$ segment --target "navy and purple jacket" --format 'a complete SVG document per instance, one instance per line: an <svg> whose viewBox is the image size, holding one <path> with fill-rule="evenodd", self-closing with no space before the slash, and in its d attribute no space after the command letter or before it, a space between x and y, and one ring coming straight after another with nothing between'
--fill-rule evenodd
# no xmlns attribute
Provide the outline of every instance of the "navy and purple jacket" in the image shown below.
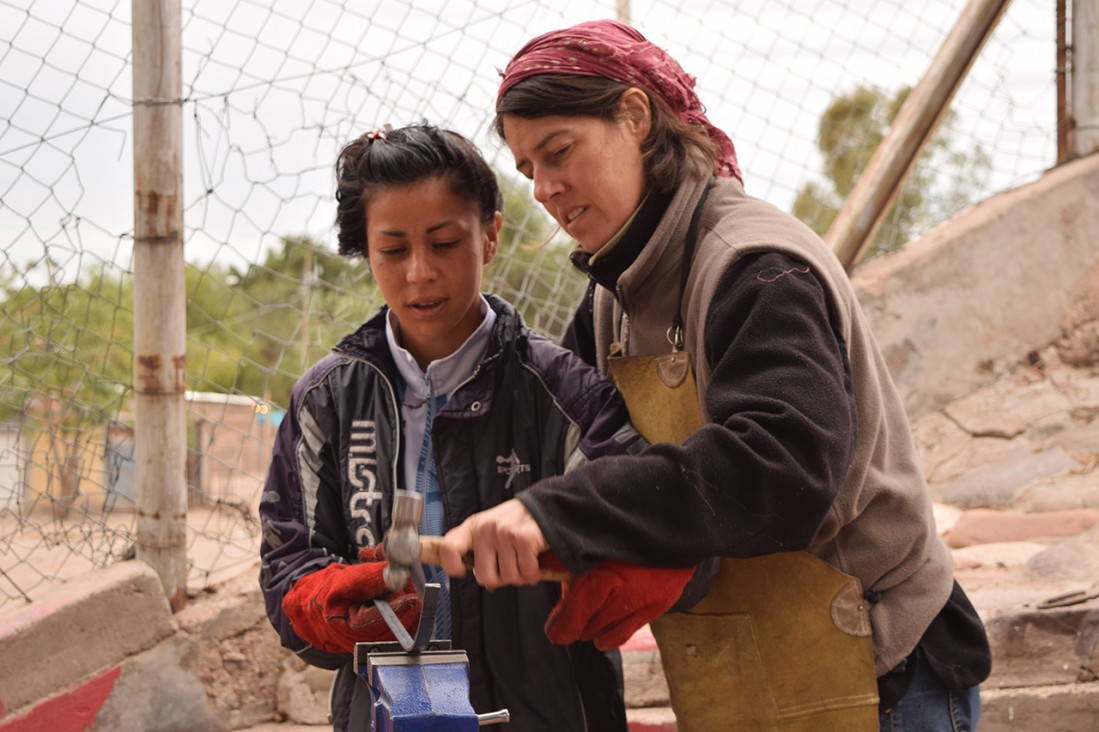
<svg viewBox="0 0 1099 732"><path fill-rule="evenodd" d="M279 429L259 511L262 524L260 579L269 618L285 646L313 665L340 670L332 692L335 729L347 728L347 712L367 690L355 680L351 656L326 653L298 638L280 604L297 579L334 562L354 562L360 548L381 542L389 523L393 490L401 487L403 442L398 395L398 375L386 341L384 308L306 372L292 391L290 406ZM486 297L498 317L485 355L471 377L454 391L433 422L432 435L447 529L473 514L512 498L536 482L587 461L640 451L646 444L631 426L624 402L608 379L570 352L528 329L512 306L495 296ZM542 629L549 612L560 597L560 586L552 583L485 591L470 578L451 579L453 643L470 657L471 702L479 713L507 707L512 717L509 730L626 729L624 710L612 660L585 642L566 647L551 645Z"/></svg>

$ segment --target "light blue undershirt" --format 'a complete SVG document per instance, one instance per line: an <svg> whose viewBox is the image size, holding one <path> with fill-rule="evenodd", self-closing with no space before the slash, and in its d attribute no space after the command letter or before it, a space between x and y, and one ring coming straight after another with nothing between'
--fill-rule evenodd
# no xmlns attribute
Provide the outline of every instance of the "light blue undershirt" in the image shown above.
<svg viewBox="0 0 1099 732"><path fill-rule="evenodd" d="M432 420L446 403L451 393L472 375L484 357L497 315L481 295L479 305L483 318L480 324L459 348L451 354L428 364L426 371L421 370L415 358L399 344L399 324L391 309L387 318L386 332L389 348L402 381L398 386L405 442L402 469L404 488L411 486L424 497L423 513L419 529L423 535L442 535L446 528L430 435ZM439 582L442 588L436 619L435 637L441 639L451 638L449 580L440 568L424 565L426 582Z"/></svg>

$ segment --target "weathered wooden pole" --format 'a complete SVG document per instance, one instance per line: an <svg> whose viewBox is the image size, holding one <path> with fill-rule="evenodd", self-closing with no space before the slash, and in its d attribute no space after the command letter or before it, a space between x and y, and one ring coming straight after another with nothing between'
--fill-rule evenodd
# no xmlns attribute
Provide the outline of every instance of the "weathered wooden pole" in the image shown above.
<svg viewBox="0 0 1099 732"><path fill-rule="evenodd" d="M1071 20L1072 28L1071 73L1071 102L1072 124L1071 129L1072 151L1077 157L1099 152L1099 36L1099 0L1074 0Z"/></svg>
<svg viewBox="0 0 1099 732"><path fill-rule="evenodd" d="M185 306L182 195L181 0L132 0L134 171L134 324L135 472L137 500L137 556L156 570L173 611L181 609L186 602L187 548L186 500L185 343Z"/></svg>
<svg viewBox="0 0 1099 732"><path fill-rule="evenodd" d="M856 182L825 238L847 270L851 271L873 239L883 219L898 195L922 148L934 133L973 62L1009 4L1009 0L970 0L923 77L908 96L882 141Z"/></svg>
<svg viewBox="0 0 1099 732"><path fill-rule="evenodd" d="M630 14L630 0L616 0L616 19L621 22L627 24L631 23Z"/></svg>
<svg viewBox="0 0 1099 732"><path fill-rule="evenodd" d="M1067 38L1067 13L1066 8L1067 0L1056 0L1055 39L1056 116L1057 164L1063 163L1072 156L1070 131L1072 119L1068 102L1068 56L1069 50Z"/></svg>

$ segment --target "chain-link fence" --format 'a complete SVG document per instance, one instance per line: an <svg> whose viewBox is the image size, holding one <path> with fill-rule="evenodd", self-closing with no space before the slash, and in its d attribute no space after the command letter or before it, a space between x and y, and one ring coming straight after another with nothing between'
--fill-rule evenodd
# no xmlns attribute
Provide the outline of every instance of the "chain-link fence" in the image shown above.
<svg viewBox="0 0 1099 732"><path fill-rule="evenodd" d="M614 16L617 6L558 0L386 0L183 0L184 211L187 295L189 550L191 590L255 562L258 543L256 509L272 437L296 376L377 307L380 299L363 264L335 256L333 163L341 144L369 129L426 120L472 136L496 167L507 192L505 246L491 270L490 287L518 304L534 328L559 336L584 283L567 265L569 242L553 231L490 126L499 70L524 41L540 32L592 18ZM0 594L0 613L36 597L48 583L129 557L134 547L132 62L129 0L0 0ZM694 74L710 119L734 138L748 191L825 228L907 92L919 79L964 7L964 0L832 0L743 3L730 0L634 0L629 20ZM891 249L989 194L1034 179L1056 162L1054 0L1012 2L954 100L948 118L877 238L878 250Z"/></svg>

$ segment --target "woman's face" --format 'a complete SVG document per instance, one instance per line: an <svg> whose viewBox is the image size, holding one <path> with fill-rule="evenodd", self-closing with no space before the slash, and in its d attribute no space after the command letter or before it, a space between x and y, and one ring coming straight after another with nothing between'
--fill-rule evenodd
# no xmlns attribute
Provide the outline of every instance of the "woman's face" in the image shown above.
<svg viewBox="0 0 1099 732"><path fill-rule="evenodd" d="M432 361L448 356L459 348L481 322L479 299L483 269L497 253L501 216L497 213L493 226L483 226L477 203L468 197L455 194L449 182L439 178L431 178L405 186L385 188L372 193L366 203L367 250L371 271L386 302L399 322L400 342L424 369Z"/></svg>
<svg viewBox="0 0 1099 732"><path fill-rule="evenodd" d="M595 253L621 229L640 203L646 191L641 146L649 130L648 99L640 90L630 89L623 96L623 113L615 123L588 116L552 116L530 119L505 114L502 124L506 140L514 156L517 170L534 182L534 196L566 232L576 240L585 251Z"/></svg>

